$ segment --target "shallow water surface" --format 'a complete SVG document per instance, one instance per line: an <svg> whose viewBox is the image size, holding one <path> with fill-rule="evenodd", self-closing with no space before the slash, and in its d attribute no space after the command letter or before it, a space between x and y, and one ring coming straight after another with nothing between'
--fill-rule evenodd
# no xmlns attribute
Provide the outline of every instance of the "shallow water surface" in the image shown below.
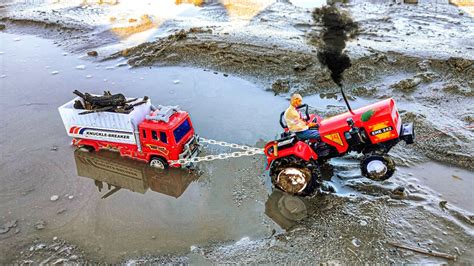
<svg viewBox="0 0 474 266"><path fill-rule="evenodd" d="M131 96L149 96L155 105L177 105L190 112L196 131L203 136L231 142L254 144L260 139L269 139L280 130L275 118L288 102L269 93L242 79L199 69L177 67L130 69L119 62L93 63L62 52L48 41L29 36L2 34L0 82L2 91L0 102L4 107L1 111L3 122L1 129L1 196L0 204L4 220L17 219L22 232L9 238L21 240L12 245L21 245L35 237L47 238L56 236L78 244L98 259L117 262L121 256L134 256L160 252L188 252L191 245L203 245L217 241L239 240L243 237L261 237L272 230L262 223L264 216L264 204L254 200L236 204L233 192L236 180L243 176L260 176L263 166L241 172L241 167L255 161L251 158L202 164L199 177L180 171L164 177L148 176L149 169L144 163L126 161L111 157L120 162L114 164L100 157L93 159L79 159L75 156L56 108L73 97L72 90L77 89L84 92L99 93L106 90ZM36 230L34 226L38 221L45 221L46 229ZM60 196L56 202L49 199L54 195ZM110 171L119 171L119 175L109 175ZM113 165L118 169L101 169ZM267 196L263 190L262 201Z"/></svg>

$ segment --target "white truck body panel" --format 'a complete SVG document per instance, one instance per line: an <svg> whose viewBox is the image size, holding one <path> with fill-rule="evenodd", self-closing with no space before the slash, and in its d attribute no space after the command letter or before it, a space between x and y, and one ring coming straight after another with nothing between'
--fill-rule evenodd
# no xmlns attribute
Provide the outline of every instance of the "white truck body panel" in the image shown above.
<svg viewBox="0 0 474 266"><path fill-rule="evenodd" d="M88 110L76 109L73 106L76 100L83 102L82 98L77 97L58 108L58 109L68 135L74 138L98 140L128 144L137 144L134 134L134 124L136 125L140 124L151 111L151 101L149 100L145 103L139 106L135 106L133 111L128 114L109 112L102 112L79 115L80 113ZM138 98L136 102L143 100L142 98Z"/></svg>

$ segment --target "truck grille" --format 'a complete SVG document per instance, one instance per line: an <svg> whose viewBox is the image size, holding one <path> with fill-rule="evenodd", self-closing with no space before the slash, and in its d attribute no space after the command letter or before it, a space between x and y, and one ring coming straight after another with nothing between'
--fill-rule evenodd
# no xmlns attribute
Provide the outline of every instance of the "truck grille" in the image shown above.
<svg viewBox="0 0 474 266"><path fill-rule="evenodd" d="M184 146L183 152L179 155L179 158L182 159L188 158L192 156L193 154L197 154L196 153L199 148L198 138L195 134Z"/></svg>

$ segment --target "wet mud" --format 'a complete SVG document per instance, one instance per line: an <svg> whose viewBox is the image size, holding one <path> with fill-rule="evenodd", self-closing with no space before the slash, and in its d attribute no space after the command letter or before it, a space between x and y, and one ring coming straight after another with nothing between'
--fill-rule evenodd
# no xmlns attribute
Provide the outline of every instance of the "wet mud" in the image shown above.
<svg viewBox="0 0 474 266"><path fill-rule="evenodd" d="M74 153L55 108L71 98L73 88L98 93L108 89L130 95L146 95L159 103L178 104L190 113L198 132L209 138L260 146L280 132L276 117L287 105L286 96L299 91L318 114L330 116L346 110L329 69L318 60L324 24L313 16L313 10L296 6L284 1L271 1L252 9L213 3L188 7L184 12L161 21L153 13L147 17L156 29L140 24L143 12L121 17L120 5L30 5L2 4L0 12L2 43L0 47L2 97L1 157L0 238L1 263L125 262L132 263L270 263L274 262L381 263L445 263L451 261L394 247L389 241L457 256L456 263L469 263L474 259L472 194L474 97L474 62L472 36L473 19L455 6L433 4L401 5L380 1L354 1L337 6L358 25L357 35L349 36L344 48L352 63L342 74L344 87L353 108L387 97L394 97L404 121L415 123L417 138L415 145L398 144L391 152L398 166L396 174L389 180L377 183L361 177L357 155L331 161L333 166L321 191L312 197L297 198L273 190L265 173L263 157L202 164L196 172L157 173L143 164L118 158L115 153ZM35 126L34 137L27 131L18 131L26 122ZM54 44L36 38L16 34L31 34L54 40ZM205 146L205 153L221 152L219 148ZM78 87L71 88L70 80L75 80ZM86 54L95 50L94 57Z"/></svg>

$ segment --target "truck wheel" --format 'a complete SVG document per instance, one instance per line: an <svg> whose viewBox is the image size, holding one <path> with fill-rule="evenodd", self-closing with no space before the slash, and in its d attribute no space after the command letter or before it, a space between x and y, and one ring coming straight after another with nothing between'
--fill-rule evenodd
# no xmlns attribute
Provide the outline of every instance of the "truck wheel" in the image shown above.
<svg viewBox="0 0 474 266"><path fill-rule="evenodd" d="M168 164L163 158L157 157L152 157L149 164L152 167L159 169L164 169L168 168Z"/></svg>
<svg viewBox="0 0 474 266"><path fill-rule="evenodd" d="M372 180L378 181L382 181L387 179L391 177L395 171L395 164L393 160L389 155L385 154L370 154L363 158L360 165L361 171L363 176Z"/></svg>
<svg viewBox="0 0 474 266"><path fill-rule="evenodd" d="M290 194L305 196L314 192L316 184L316 179L320 176L317 164L313 169L309 169L309 163L291 156L289 157L281 158L273 163L270 173L272 179L272 183L278 188Z"/></svg>
<svg viewBox="0 0 474 266"><path fill-rule="evenodd" d="M82 146L78 149L85 152L94 152L95 150L96 149L92 146L88 145L83 145L85 146Z"/></svg>

